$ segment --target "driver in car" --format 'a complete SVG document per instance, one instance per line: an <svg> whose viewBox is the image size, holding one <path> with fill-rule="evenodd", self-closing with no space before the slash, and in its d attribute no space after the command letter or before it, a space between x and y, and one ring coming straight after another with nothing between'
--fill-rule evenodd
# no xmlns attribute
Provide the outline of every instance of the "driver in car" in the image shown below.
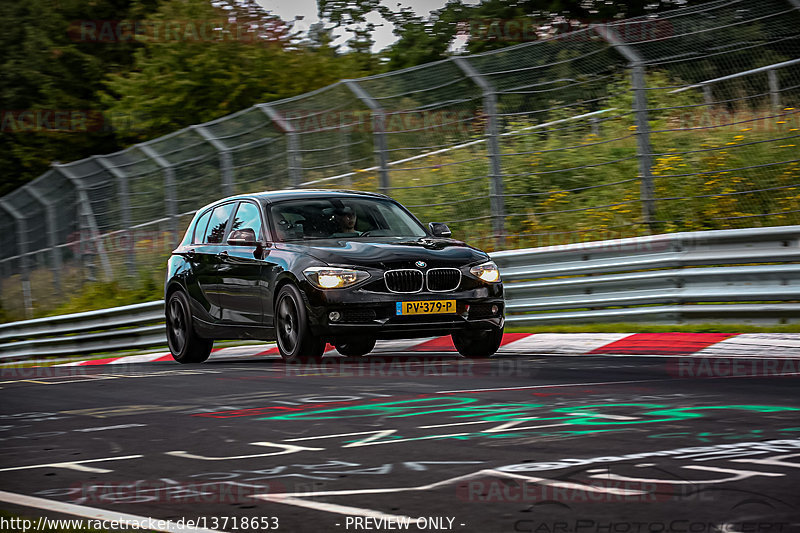
<svg viewBox="0 0 800 533"><path fill-rule="evenodd" d="M335 235L342 234L348 234L359 233L355 228L357 220L357 215L351 207L347 206L334 209L333 216L333 220L335 224Z"/></svg>

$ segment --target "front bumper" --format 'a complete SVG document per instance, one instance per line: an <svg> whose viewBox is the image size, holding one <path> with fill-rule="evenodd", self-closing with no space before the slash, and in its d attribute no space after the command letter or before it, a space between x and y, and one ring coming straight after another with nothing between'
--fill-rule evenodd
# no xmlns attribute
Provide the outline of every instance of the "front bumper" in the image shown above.
<svg viewBox="0 0 800 533"><path fill-rule="evenodd" d="M494 283L470 289L446 292L424 292L409 294L377 292L364 289L349 290L345 289L324 291L307 286L309 320L312 333L333 341L356 336L366 336L381 339L410 338L429 336L446 335L458 330L473 329L503 328L504 322L504 304L502 283ZM436 300L456 300L456 313L449 314L396 315L397 302L435 301ZM330 319L330 312L337 312L341 318L335 321ZM496 305L496 313L492 308Z"/></svg>

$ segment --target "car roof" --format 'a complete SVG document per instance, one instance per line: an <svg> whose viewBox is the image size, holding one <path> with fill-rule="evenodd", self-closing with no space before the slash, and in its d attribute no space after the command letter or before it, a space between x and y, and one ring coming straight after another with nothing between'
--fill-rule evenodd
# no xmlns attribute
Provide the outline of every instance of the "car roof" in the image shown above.
<svg viewBox="0 0 800 533"><path fill-rule="evenodd" d="M217 200L210 203L197 210L196 214L209 208L224 203L238 200L253 199L268 203L286 200L327 198L364 197L380 199L392 199L384 194L362 191L339 189L287 189L283 190L276 190L236 195Z"/></svg>
<svg viewBox="0 0 800 533"><path fill-rule="evenodd" d="M368 197L385 199L389 197L383 194L363 191L348 190L340 189L290 189L288 190L266 191L252 194L247 196L269 202L296 199L328 198L335 197Z"/></svg>

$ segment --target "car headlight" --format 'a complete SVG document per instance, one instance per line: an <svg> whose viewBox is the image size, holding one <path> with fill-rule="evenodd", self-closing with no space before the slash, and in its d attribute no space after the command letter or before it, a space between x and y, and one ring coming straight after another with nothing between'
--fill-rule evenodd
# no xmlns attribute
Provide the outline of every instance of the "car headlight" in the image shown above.
<svg viewBox="0 0 800 533"><path fill-rule="evenodd" d="M331 289L348 287L367 279L370 273L364 271L351 269L331 267L311 267L303 270L304 276L316 287L322 289Z"/></svg>
<svg viewBox="0 0 800 533"><path fill-rule="evenodd" d="M500 279L500 274L497 266L494 262L490 261L470 268L470 273L482 280L486 282L498 282Z"/></svg>

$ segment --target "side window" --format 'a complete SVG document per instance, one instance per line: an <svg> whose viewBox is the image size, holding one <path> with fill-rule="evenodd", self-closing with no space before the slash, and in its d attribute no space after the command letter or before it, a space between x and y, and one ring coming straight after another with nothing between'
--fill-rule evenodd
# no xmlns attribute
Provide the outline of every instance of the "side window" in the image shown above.
<svg viewBox="0 0 800 533"><path fill-rule="evenodd" d="M260 213L257 206L248 202L241 202L232 223L232 231L241 229L250 228L254 230L257 238L261 238L261 232L262 222Z"/></svg>
<svg viewBox="0 0 800 533"><path fill-rule="evenodd" d="M211 215L204 239L204 242L210 244L222 244L225 236L225 230L229 219L236 204L234 203L229 203L216 207L213 211Z"/></svg>
<svg viewBox="0 0 800 533"><path fill-rule="evenodd" d="M208 210L199 218L196 225L195 224L194 234L192 242L194 244L199 244L203 242L203 238L205 234L211 212L211 210Z"/></svg>

